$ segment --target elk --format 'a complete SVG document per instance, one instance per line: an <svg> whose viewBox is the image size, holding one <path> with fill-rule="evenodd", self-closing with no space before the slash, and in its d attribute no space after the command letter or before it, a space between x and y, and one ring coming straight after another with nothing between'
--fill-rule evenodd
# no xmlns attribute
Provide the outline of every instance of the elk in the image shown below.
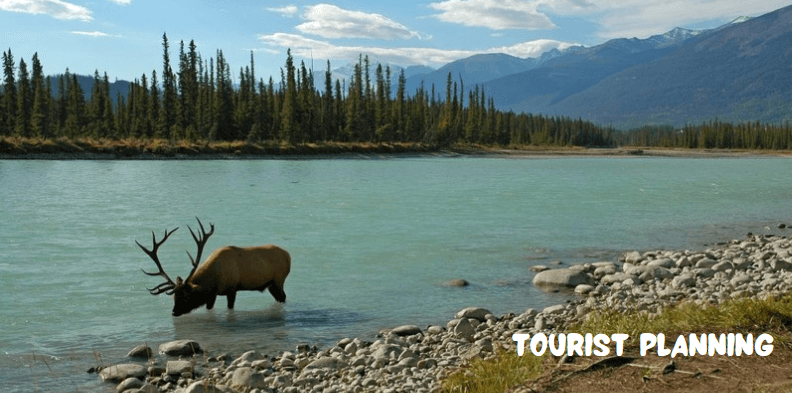
<svg viewBox="0 0 792 393"><path fill-rule="evenodd" d="M184 281L179 275L175 282L165 273L157 254L158 249L179 227L169 232L166 228L164 237L158 242L152 230L153 248L149 250L135 240L137 244L154 262L160 271L153 273L142 270L146 275L163 277L166 281L148 290L152 295L166 294L173 295L175 303L171 315L178 317L204 305L211 311L218 296L226 296L229 309L233 309L237 291L254 290L262 292L267 288L276 301L285 303L284 282L290 271L291 259L290 254L285 250L273 244L251 247L225 246L217 249L199 266L203 249L210 236L214 233L214 225L210 223L210 232L206 232L200 220L196 216L200 229L198 235L188 226L191 234L197 245L197 253L195 258L187 251L192 267L191 271Z"/></svg>

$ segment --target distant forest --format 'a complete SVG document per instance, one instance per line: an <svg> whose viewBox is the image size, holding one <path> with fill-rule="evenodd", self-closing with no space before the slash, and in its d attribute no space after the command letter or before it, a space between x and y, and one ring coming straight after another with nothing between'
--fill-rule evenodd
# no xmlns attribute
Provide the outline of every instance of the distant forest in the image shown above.
<svg viewBox="0 0 792 393"><path fill-rule="evenodd" d="M578 119L506 112L496 109L492 97L486 97L481 86L465 87L462 80L455 81L449 72L445 97L437 97L434 86L420 86L412 95L405 91L406 79L401 71L395 90L391 84L391 68L377 65L373 72L368 57L360 57L354 68L354 76L342 87L341 81L333 78L328 60L322 89L317 88L313 75L303 62L297 68L289 50L278 86L272 80L255 79L253 53L249 64L239 69L238 80L232 79L231 69L221 50L207 60L200 55L193 40L187 47L180 41L177 72L171 67L168 37L163 34L163 67L161 72L154 71L131 82L126 96L111 97L108 77L95 72L91 93L87 95L75 75L68 72L55 77L45 76L37 54L33 54L30 72L23 58L16 64L10 49L3 53L3 84L0 90L0 137L42 138L153 139L200 141L244 141L251 143L274 141L293 145L322 142L417 142L441 147L459 144L605 147L618 145L699 148L790 149L792 144L792 130L789 124L777 125L750 123L735 125L715 121L705 124L677 129L666 127L648 127L622 132Z"/></svg>

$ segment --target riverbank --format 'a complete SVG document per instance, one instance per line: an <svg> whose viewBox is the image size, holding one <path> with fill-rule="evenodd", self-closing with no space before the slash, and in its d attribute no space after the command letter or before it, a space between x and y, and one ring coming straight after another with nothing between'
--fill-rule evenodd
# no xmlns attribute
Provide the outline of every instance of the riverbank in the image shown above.
<svg viewBox="0 0 792 393"><path fill-rule="evenodd" d="M246 159L321 158L366 158L420 156L491 156L521 158L539 157L598 156L646 156L711 158L762 156L781 156L792 157L792 152L781 150L684 149L632 147L594 148L545 146L511 146L505 147L463 144L440 146L422 143L327 142L291 145L274 142L250 143L243 141L230 142L184 141L171 141L159 139L125 139L121 140L81 138L71 139L63 137L58 139L0 137L0 159L98 160L191 160Z"/></svg>
<svg viewBox="0 0 792 393"><path fill-rule="evenodd" d="M429 392L444 389L456 391L446 380L451 374L461 375L463 385L485 377L479 367L469 368L470 363L479 364L518 357L514 334L549 335L563 332L626 333L634 342L643 329L655 329L660 326L667 332L762 334L769 328L787 332L792 322L792 303L787 295L792 289L792 240L785 225L778 225L779 235L746 236L702 251L635 251L624 253L618 260L576 265L561 269L545 270L539 266L534 282L554 290L573 290L580 295L579 299L539 310L529 309L519 314L494 315L485 308L471 307L460 311L444 326L421 327L408 325L382 331L374 342L351 338L340 340L334 347L320 349L306 344L274 356L251 351L241 354L203 353L195 342L162 343L156 356L143 349L144 359L123 367L109 366L100 371L100 378L123 386L118 391L156 392L253 391L301 392L306 391L341 392ZM709 360L762 368L774 364L781 376L792 372L789 362L759 361L759 352L738 357L724 351ZM755 373L756 378L740 382L733 375L711 370L698 370L706 385L709 377L726 386L742 383L749 391L759 386L768 373ZM569 376L542 381L526 377L508 386L520 391L543 391L578 379ZM663 386L665 376L696 375L686 366L664 367L659 375L643 370L642 382L654 381ZM623 356L603 367L613 372L650 360L641 356ZM563 356L564 360L548 358L539 373L546 371L548 363L563 371L569 359L580 357L579 363L604 359L596 356ZM686 319L685 326L672 326L681 318L672 316L670 325L651 325L692 307L697 319ZM716 306L750 312L739 318L730 312L722 317ZM679 362L703 357L690 351L675 358ZM623 319L614 326L601 323L614 315ZM786 360L789 350L779 347L779 351L767 356L783 354ZM633 355L636 345L627 342L628 354ZM621 385L619 381L611 381L608 392ZM667 364L671 360L667 354L658 358ZM704 317L709 309L716 310L709 319ZM677 349L669 338L665 347ZM550 282L548 276L567 277ZM494 374L509 372L496 367ZM776 346L782 346L782 337L777 337ZM615 354L616 347L610 345L611 356ZM717 325L726 319L732 324Z"/></svg>

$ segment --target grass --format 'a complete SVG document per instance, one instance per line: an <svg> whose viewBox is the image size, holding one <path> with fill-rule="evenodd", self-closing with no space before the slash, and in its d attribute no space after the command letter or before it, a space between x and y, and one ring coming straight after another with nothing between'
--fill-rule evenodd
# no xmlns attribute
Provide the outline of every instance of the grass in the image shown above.
<svg viewBox="0 0 792 393"><path fill-rule="evenodd" d="M521 357L501 349L494 357L485 360L479 359L473 360L470 364L448 376L443 383L441 392L461 392L502 393L508 388L539 376L543 370L542 365L546 356L538 357L527 352Z"/></svg>
<svg viewBox="0 0 792 393"><path fill-rule="evenodd" d="M719 305L704 306L693 303L683 303L665 309L658 315L637 312L621 313L613 311L595 312L583 323L571 326L567 331L581 333L602 333L606 334L625 333L634 338L645 332L672 334L686 332L712 332L771 333L774 337L774 345L790 345L789 334L792 327L792 294L778 298L729 300ZM536 378L543 373L542 366L544 359L533 356L527 350L524 356L518 357L515 352L501 351L493 359L477 360L458 370L444 380L442 386L442 392L457 392L480 393L502 392L511 387L522 384ZM625 342L629 345L638 342L632 339Z"/></svg>

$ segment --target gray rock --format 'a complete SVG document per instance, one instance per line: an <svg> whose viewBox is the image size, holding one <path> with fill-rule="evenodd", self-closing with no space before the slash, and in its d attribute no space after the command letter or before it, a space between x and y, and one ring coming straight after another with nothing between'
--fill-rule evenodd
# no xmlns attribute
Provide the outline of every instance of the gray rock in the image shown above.
<svg viewBox="0 0 792 393"><path fill-rule="evenodd" d="M418 326L412 325L404 325L391 330L391 334L392 333L399 336L410 336L416 334L422 333L422 330Z"/></svg>
<svg viewBox="0 0 792 393"><path fill-rule="evenodd" d="M689 287L694 287L696 283L695 279L692 275L688 274L682 274L675 277L672 281L672 285L674 288Z"/></svg>
<svg viewBox="0 0 792 393"><path fill-rule="evenodd" d="M539 286L557 286L573 288L581 284L587 284L592 285L595 283L592 277L583 271L571 269L551 269L538 273L533 280L533 284Z"/></svg>
<svg viewBox="0 0 792 393"><path fill-rule="evenodd" d="M637 251L633 251L631 252L625 253L623 257L625 262L634 264L639 262L643 260L644 259L642 255L638 252Z"/></svg>
<svg viewBox="0 0 792 393"><path fill-rule="evenodd" d="M179 376L183 373L188 372L192 373L194 369L193 365L190 361L180 360L174 361L168 361L166 365L166 374L171 375Z"/></svg>
<svg viewBox="0 0 792 393"><path fill-rule="evenodd" d="M542 265L536 265L529 268L530 271L538 273L549 269L549 267Z"/></svg>
<svg viewBox="0 0 792 393"><path fill-rule="evenodd" d="M477 307L469 307L460 311L455 315L455 319L472 318L482 322L486 321L486 315L493 314L488 310L483 308Z"/></svg>
<svg viewBox="0 0 792 393"><path fill-rule="evenodd" d="M583 295L587 294L595 289L596 288L592 285L585 284L581 284L575 287L575 292L579 294Z"/></svg>
<svg viewBox="0 0 792 393"><path fill-rule="evenodd" d="M475 334L475 329L467 318L463 318L457 324L454 328L453 331L456 336L469 340L471 340Z"/></svg>
<svg viewBox="0 0 792 393"><path fill-rule="evenodd" d="M593 273L596 278L600 278L604 276L609 274L613 274L617 272L617 269L615 265L611 264L612 265L605 266L601 266L596 268Z"/></svg>
<svg viewBox="0 0 792 393"><path fill-rule="evenodd" d="M137 378L132 377L124 380L119 384L117 385L116 390L118 392L123 392L127 390L134 389L138 389L144 386L144 382Z"/></svg>
<svg viewBox="0 0 792 393"><path fill-rule="evenodd" d="M630 278L637 278L637 276L631 275L624 272L616 272L618 273L611 274L604 276L600 279L600 283L607 285L607 284L620 283Z"/></svg>
<svg viewBox="0 0 792 393"><path fill-rule="evenodd" d="M733 286L737 286L751 282L753 279L749 274L743 273L737 273L730 281L730 282Z"/></svg>
<svg viewBox="0 0 792 393"><path fill-rule="evenodd" d="M153 357L153 350L147 345L143 344L136 347L131 350L127 355L127 357L135 358L148 359Z"/></svg>
<svg viewBox="0 0 792 393"><path fill-rule="evenodd" d="M137 393L160 393L160 389L155 385L148 383L146 384L145 384L137 390ZM185 391L185 393L197 393L199 392L195 392Z"/></svg>
<svg viewBox="0 0 792 393"><path fill-rule="evenodd" d="M557 304L559 305L550 306L543 309L542 313L546 315L560 314L564 311L566 306L563 304Z"/></svg>
<svg viewBox="0 0 792 393"><path fill-rule="evenodd" d="M792 271L792 263L788 262L784 260L773 260L769 263L774 272L775 271Z"/></svg>
<svg viewBox="0 0 792 393"><path fill-rule="evenodd" d="M427 333L432 334L438 334L442 333L445 329L441 326L438 326L434 325L433 326L429 326L427 329Z"/></svg>
<svg viewBox="0 0 792 393"><path fill-rule="evenodd" d="M403 350L400 346L392 344L385 344L375 349L371 356L375 359L382 359L386 360L386 361L392 357L396 357L401 354Z"/></svg>
<svg viewBox="0 0 792 393"><path fill-rule="evenodd" d="M304 370L321 369L326 369L339 370L348 367L347 363L337 358L331 357L325 357L316 360L312 362L305 366Z"/></svg>
<svg viewBox="0 0 792 393"><path fill-rule="evenodd" d="M159 346L158 352L170 356L191 356L195 354L199 354L203 352L200 346L197 342L190 340L179 340L165 343L164 343Z"/></svg>
<svg viewBox="0 0 792 393"><path fill-rule="evenodd" d="M698 268L711 268L718 263L717 261L709 258L705 258L696 262L695 267Z"/></svg>
<svg viewBox="0 0 792 393"><path fill-rule="evenodd" d="M251 367L242 367L234 370L231 380L231 387L254 388L262 388L266 387L265 378L263 374L256 373Z"/></svg>
<svg viewBox="0 0 792 393"><path fill-rule="evenodd" d="M441 283L442 286L453 287L465 287L469 285L469 281L462 279L454 279Z"/></svg>
<svg viewBox="0 0 792 393"><path fill-rule="evenodd" d="M666 258L663 258L659 259L653 260L647 263L647 266L656 266L666 268L670 268L676 266L676 264L670 259Z"/></svg>
<svg viewBox="0 0 792 393"><path fill-rule="evenodd" d="M146 369L144 366L137 364L119 364L104 368L100 371L99 376L102 381L115 382L120 382L130 378L144 379L146 375Z"/></svg>
<svg viewBox="0 0 792 393"><path fill-rule="evenodd" d="M714 271L718 272L722 272L734 268L731 262L727 261L721 261L711 267Z"/></svg>
<svg viewBox="0 0 792 393"><path fill-rule="evenodd" d="M713 270L710 268L697 268L692 271L695 273L696 277L700 277L705 278L713 277L717 272Z"/></svg>

